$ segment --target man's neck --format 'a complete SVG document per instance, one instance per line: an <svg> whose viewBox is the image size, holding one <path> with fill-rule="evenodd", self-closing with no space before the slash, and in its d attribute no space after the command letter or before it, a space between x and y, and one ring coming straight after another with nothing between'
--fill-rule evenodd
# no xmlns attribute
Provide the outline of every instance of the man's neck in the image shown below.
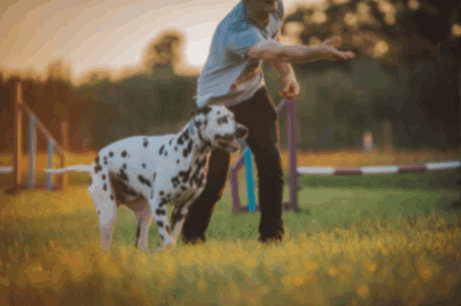
<svg viewBox="0 0 461 306"><path fill-rule="evenodd" d="M250 8L250 7L245 4L244 3L244 8L246 9L250 19L252 22L261 27L265 27L267 24L269 20L270 14L269 12L256 12Z"/></svg>

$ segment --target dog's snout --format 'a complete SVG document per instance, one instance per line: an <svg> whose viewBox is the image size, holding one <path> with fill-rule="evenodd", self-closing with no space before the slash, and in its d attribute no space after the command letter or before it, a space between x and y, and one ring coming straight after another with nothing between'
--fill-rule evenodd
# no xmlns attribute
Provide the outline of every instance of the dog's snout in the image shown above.
<svg viewBox="0 0 461 306"><path fill-rule="evenodd" d="M236 137L239 138L245 138L247 136L248 130L245 126L241 125L239 125L236 130Z"/></svg>

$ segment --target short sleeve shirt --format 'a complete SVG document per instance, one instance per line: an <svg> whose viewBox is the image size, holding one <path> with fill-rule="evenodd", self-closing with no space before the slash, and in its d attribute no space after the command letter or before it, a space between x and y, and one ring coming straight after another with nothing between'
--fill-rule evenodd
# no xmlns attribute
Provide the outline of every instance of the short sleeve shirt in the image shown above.
<svg viewBox="0 0 461 306"><path fill-rule="evenodd" d="M242 0L233 9L219 24L213 36L209 54L205 65L198 79L198 83L196 103L198 107L218 103L231 106L248 99L265 84L262 69L262 60L248 57L247 53L256 45L266 40L277 43L276 38L283 21L283 1L279 0L277 11L271 14L265 28L252 23Z"/></svg>

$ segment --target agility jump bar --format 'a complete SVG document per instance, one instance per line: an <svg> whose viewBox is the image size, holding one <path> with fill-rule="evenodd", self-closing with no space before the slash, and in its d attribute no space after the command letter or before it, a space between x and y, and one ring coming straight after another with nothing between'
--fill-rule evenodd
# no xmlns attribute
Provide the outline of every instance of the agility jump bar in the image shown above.
<svg viewBox="0 0 461 306"><path fill-rule="evenodd" d="M416 172L422 172L438 170L446 170L460 168L461 166L461 161L447 161L449 162L429 163L424 164L404 165L400 166L396 165L382 166L354 167L297 167L297 175L351 175L374 174L396 174Z"/></svg>

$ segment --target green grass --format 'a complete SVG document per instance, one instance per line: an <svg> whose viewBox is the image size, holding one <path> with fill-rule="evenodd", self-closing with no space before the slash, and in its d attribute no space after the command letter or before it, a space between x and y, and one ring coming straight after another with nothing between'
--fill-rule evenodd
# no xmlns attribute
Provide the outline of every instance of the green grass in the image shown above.
<svg viewBox="0 0 461 306"><path fill-rule="evenodd" d="M355 223L379 218L395 224L398 215L404 218L429 214L436 212L451 222L453 215L460 213L451 205L460 197L456 182L461 176L459 171L435 171L426 173L391 175L338 176L318 176L300 177L299 205L302 211L298 213L290 211L284 212L283 217L287 235L295 236L300 233L305 233L330 229L337 226L347 228ZM64 213L57 213L42 217L24 219L16 217L12 223L3 222L2 231L6 236L0 248L1 253L13 239L22 235L24 240L39 244L48 240L61 241L65 246L82 246L98 240L99 234L97 218L90 200L86 195L87 176L70 175L70 187L79 197L80 201L89 201L86 209L77 209ZM222 241L253 240L257 239L260 216L259 212L236 215L232 214L230 190L228 184L223 198L218 202L206 233L207 238ZM136 232L136 221L133 214L123 207L119 207L113 240L114 244L134 245ZM8 201L17 201L18 205L29 205L33 210L36 205L42 205L47 194L55 201L73 201L55 192L41 192L45 194L35 203L25 204L20 201L21 195L10 197ZM161 243L155 224L149 230L149 244L153 251ZM241 172L240 181L240 193L242 205L246 205L246 194L244 176ZM288 186L285 186L285 199L288 199ZM168 214L173 208L169 207Z"/></svg>
<svg viewBox="0 0 461 306"><path fill-rule="evenodd" d="M4 195L4 188L0 188L0 295L5 300L10 293L16 295L18 301L33 300L48 305L112 304L155 305L253 305L255 301L265 305L303 305L315 303L319 305L358 305L361 299L364 305L372 305L375 295L386 301L391 297L408 304L416 299L424 300L420 293L436 291L438 297L451 296L461 280L459 272L459 228L439 225L441 218L458 223L459 211L451 204L460 198L457 182L460 171L441 171L417 174L370 176L313 176L300 178L299 202L302 212L284 212L283 217L287 231L284 243L279 246L262 246L257 242L260 213L232 214L229 185L216 207L206 234L209 240L206 244L193 247L179 247L157 254L145 256L132 248L135 240L136 226L134 215L121 206L118 211L111 255L106 257L98 252L99 231L97 218L93 205L86 192L87 177L70 175L70 189L66 194L44 191L27 191L15 196ZM152 252L161 244L154 224L150 229L149 238ZM410 231L402 219L431 214L431 218L421 218ZM243 172L240 178L241 200L245 204L245 186ZM396 282L403 288L401 292L394 291L393 287ZM332 227L349 228L329 233ZM420 290L420 283L414 282L420 278L426 282ZM284 195L288 198L288 186Z"/></svg>

